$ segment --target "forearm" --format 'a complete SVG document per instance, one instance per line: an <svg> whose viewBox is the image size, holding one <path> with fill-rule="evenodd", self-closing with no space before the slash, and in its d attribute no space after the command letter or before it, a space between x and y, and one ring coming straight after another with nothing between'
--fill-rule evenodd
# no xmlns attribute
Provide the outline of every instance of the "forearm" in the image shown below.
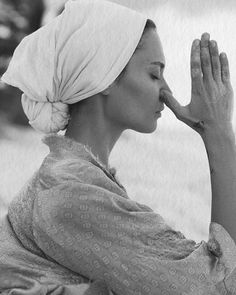
<svg viewBox="0 0 236 295"><path fill-rule="evenodd" d="M169 91L162 90L162 99L167 106L172 110L178 119L182 121L200 134L204 142L208 157L210 169L212 196L212 209L211 220L220 224L225 227L236 243L236 154L235 137L232 126L233 110L234 100L233 89L230 80L230 76L228 60L225 53L219 53L217 43L213 40L210 41L210 35L205 33L201 36L201 40L194 40L191 51L191 71L192 87L191 100L189 104L185 106L181 106L179 102L175 99Z"/></svg>
<svg viewBox="0 0 236 295"><path fill-rule="evenodd" d="M232 127L227 128L216 128L211 131L207 131L203 139L207 153L209 162L212 194L212 200L211 221L216 222L224 226L236 243L236 155L235 136Z"/></svg>

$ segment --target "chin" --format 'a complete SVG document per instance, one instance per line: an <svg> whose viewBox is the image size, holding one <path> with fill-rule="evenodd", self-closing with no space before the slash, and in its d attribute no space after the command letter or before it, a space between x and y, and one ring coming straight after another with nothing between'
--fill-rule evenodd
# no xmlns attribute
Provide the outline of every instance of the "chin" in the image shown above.
<svg viewBox="0 0 236 295"><path fill-rule="evenodd" d="M157 128L157 121L153 122L151 123L153 124L143 126L139 126L139 128L132 129L140 133L147 133L145 134L153 133Z"/></svg>

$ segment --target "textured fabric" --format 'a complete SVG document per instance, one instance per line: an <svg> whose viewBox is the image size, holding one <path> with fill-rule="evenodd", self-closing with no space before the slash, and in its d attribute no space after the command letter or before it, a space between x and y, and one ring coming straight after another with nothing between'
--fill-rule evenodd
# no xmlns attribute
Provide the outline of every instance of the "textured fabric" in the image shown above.
<svg viewBox="0 0 236 295"><path fill-rule="evenodd" d="M132 56L138 44L147 20L147 16L128 8L108 1L98 0L79 0L75 1L68 1L62 14L40 29L24 38L15 51L7 71L2 77L3 82L19 88L23 91L22 100L23 108L29 119L29 123L36 129L46 133L56 133L66 127L69 118L68 105L80 101L98 93L107 88L117 78Z"/></svg>
<svg viewBox="0 0 236 295"><path fill-rule="evenodd" d="M120 295L149 294L153 295L162 294L178 295L183 294L221 294L235 294L236 286L236 247L234 241L223 227L215 222L210 224L208 242L203 241L198 244L185 238L183 234L169 227L161 216L145 205L136 202L130 199L110 168L108 170L90 153L89 149L80 144L62 136L50 135L44 141L50 148L50 152L37 172L10 205L7 216L2 223L0 231L0 264L1 274L5 274L11 268L16 280L7 282L3 287L1 278L0 289L19 290L16 294L80 294L81 283L99 282L113 294ZM23 289L22 281L26 285ZM16 282L20 279L21 285Z"/></svg>

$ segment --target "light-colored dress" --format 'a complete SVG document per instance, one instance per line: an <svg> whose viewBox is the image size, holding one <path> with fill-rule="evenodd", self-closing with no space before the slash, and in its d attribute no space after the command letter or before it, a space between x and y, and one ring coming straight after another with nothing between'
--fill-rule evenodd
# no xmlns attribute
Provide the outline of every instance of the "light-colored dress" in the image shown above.
<svg viewBox="0 0 236 295"><path fill-rule="evenodd" d="M63 136L50 135L43 140L50 148L50 152L37 172L10 204L8 214L1 223L0 234L0 290L5 294L56 294L88 294L81 291L80 284L96 281L104 283L109 289L111 294L121 295L196 294L236 294L236 247L234 241L223 227L216 223L210 223L209 241L197 244L193 241L186 239L182 233L175 231L167 225L161 216L148 207L130 199L122 185L118 182L111 170L107 170L85 146ZM109 294L104 285L100 294Z"/></svg>

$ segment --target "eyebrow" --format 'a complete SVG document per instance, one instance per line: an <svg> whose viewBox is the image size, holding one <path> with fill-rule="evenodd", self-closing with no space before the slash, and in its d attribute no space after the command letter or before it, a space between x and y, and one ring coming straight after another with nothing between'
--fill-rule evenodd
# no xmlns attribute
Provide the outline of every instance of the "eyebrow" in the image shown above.
<svg viewBox="0 0 236 295"><path fill-rule="evenodd" d="M161 62L155 61L150 63L151 65L154 64L152 65L157 65L161 66L161 69L164 69L165 67L165 65Z"/></svg>

